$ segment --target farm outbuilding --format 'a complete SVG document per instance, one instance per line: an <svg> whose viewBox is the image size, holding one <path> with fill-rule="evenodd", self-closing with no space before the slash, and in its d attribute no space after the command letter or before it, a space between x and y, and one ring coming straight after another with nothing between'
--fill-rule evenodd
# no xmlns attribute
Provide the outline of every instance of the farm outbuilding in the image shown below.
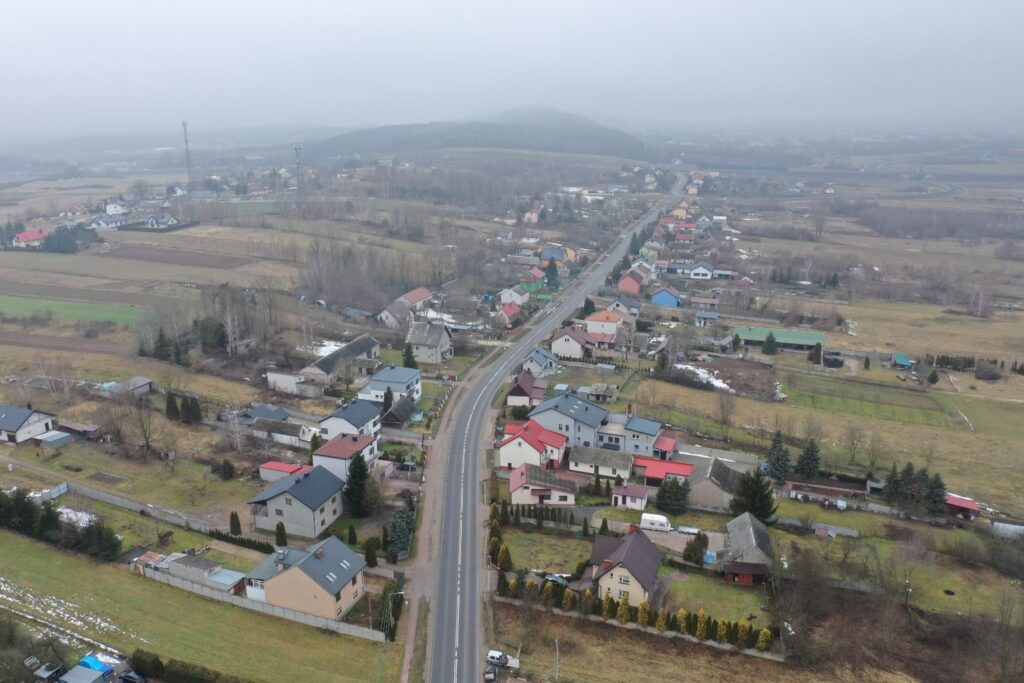
<svg viewBox="0 0 1024 683"><path fill-rule="evenodd" d="M947 511L948 515L963 517L967 519L974 519L980 509L978 503L972 499L952 493L947 493L945 499Z"/></svg>
<svg viewBox="0 0 1024 683"><path fill-rule="evenodd" d="M71 443L71 434L62 431L51 430L34 438L36 445L41 447L46 450L56 450L65 446Z"/></svg>
<svg viewBox="0 0 1024 683"><path fill-rule="evenodd" d="M769 334L773 335L779 348L800 351L807 351L819 344L824 348L825 344L825 337L822 332L810 330L791 330L744 326L736 326L736 334L746 345L759 347L763 345Z"/></svg>
<svg viewBox="0 0 1024 683"><path fill-rule="evenodd" d="M60 419L57 426L62 430L89 440L99 440L102 436L102 430L100 426L93 424L82 423L70 420Z"/></svg>
<svg viewBox="0 0 1024 683"><path fill-rule="evenodd" d="M910 359L909 356L904 353L896 352L891 355L891 363L894 368L901 370L911 370L916 363L916 361Z"/></svg>

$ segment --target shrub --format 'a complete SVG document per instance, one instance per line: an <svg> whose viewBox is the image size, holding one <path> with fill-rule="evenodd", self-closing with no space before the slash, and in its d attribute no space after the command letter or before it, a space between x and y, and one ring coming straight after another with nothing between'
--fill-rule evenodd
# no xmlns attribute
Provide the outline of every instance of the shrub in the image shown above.
<svg viewBox="0 0 1024 683"><path fill-rule="evenodd" d="M986 362L978 362L975 368L974 374L976 379L990 381L1001 379L1003 375L998 366L994 364Z"/></svg>
<svg viewBox="0 0 1024 683"><path fill-rule="evenodd" d="M709 620L707 614L701 609L697 614L697 619L695 636L697 639L702 641L708 639Z"/></svg>
<svg viewBox="0 0 1024 683"><path fill-rule="evenodd" d="M770 649L773 639L770 629L765 628L760 631L757 639L756 648L761 651L765 651Z"/></svg>
<svg viewBox="0 0 1024 683"><path fill-rule="evenodd" d="M224 459L220 464L217 472L221 479L227 481L234 478L236 474L236 469L233 463L229 459Z"/></svg>
<svg viewBox="0 0 1024 683"><path fill-rule="evenodd" d="M149 677L162 678L165 672L163 663L158 655L154 653L140 649L136 649L132 654L130 658L130 664L133 670L145 676Z"/></svg>
<svg viewBox="0 0 1024 683"><path fill-rule="evenodd" d="M675 615L677 624L676 630L681 633L686 633L689 620L689 616L687 610L680 608Z"/></svg>
<svg viewBox="0 0 1024 683"><path fill-rule="evenodd" d="M737 644L741 647L746 647L750 636L751 626L749 622L745 620L740 620L738 627Z"/></svg>
<svg viewBox="0 0 1024 683"><path fill-rule="evenodd" d="M720 643L726 643L728 639L729 630L729 626L728 622L724 621L719 622L717 627L716 640Z"/></svg>
<svg viewBox="0 0 1024 683"><path fill-rule="evenodd" d="M616 614L616 619L619 624L625 624L630 621L631 615L628 592L620 601Z"/></svg>
<svg viewBox="0 0 1024 683"><path fill-rule="evenodd" d="M649 602L645 600L639 605L637 614L636 623L642 627L646 627L649 625L650 617L650 607Z"/></svg>
<svg viewBox="0 0 1024 683"><path fill-rule="evenodd" d="M663 608L659 610L655 625L656 629L660 632L668 631L669 625L668 613L666 609Z"/></svg>

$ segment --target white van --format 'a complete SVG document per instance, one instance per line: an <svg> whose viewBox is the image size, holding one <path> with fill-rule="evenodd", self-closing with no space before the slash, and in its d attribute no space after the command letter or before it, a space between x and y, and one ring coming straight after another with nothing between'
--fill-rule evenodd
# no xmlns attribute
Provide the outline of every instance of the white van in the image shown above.
<svg viewBox="0 0 1024 683"><path fill-rule="evenodd" d="M657 514L646 513L642 513L640 529L652 531L672 531L673 529L666 516Z"/></svg>

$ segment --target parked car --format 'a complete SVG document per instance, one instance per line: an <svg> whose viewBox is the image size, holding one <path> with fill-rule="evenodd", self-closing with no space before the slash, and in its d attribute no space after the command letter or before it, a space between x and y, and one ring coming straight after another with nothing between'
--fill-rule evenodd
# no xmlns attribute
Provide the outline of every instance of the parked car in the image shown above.
<svg viewBox="0 0 1024 683"><path fill-rule="evenodd" d="M519 669L519 658L511 657L499 650L489 650L487 656L487 663L493 665L503 668Z"/></svg>
<svg viewBox="0 0 1024 683"><path fill-rule="evenodd" d="M544 580L551 583L555 584L564 588L568 586L568 581L563 577L557 574L547 574Z"/></svg>
<svg viewBox="0 0 1024 683"><path fill-rule="evenodd" d="M129 670L121 673L118 679L119 683L146 683L148 679L141 674Z"/></svg>
<svg viewBox="0 0 1024 683"><path fill-rule="evenodd" d="M485 682L492 682L497 681L497 668L493 665L489 665L485 667L483 677Z"/></svg>

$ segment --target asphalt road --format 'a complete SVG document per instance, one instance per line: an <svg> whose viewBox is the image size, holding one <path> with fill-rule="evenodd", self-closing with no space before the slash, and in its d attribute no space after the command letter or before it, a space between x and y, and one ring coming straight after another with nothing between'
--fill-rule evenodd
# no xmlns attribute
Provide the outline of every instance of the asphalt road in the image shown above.
<svg viewBox="0 0 1024 683"><path fill-rule="evenodd" d="M657 214L656 208L636 222L601 260L561 293L557 302L536 318L533 327L492 362L465 390L466 398L457 404L450 438L450 451L446 468L441 533L441 559L434 628L431 637L430 680L434 683L480 681L485 655L480 648L480 598L482 590L481 551L482 532L480 510L482 506L479 492L481 441L490 404L504 380L532 349L581 306L586 295L602 285L612 268L626 253L632 234L654 219Z"/></svg>

